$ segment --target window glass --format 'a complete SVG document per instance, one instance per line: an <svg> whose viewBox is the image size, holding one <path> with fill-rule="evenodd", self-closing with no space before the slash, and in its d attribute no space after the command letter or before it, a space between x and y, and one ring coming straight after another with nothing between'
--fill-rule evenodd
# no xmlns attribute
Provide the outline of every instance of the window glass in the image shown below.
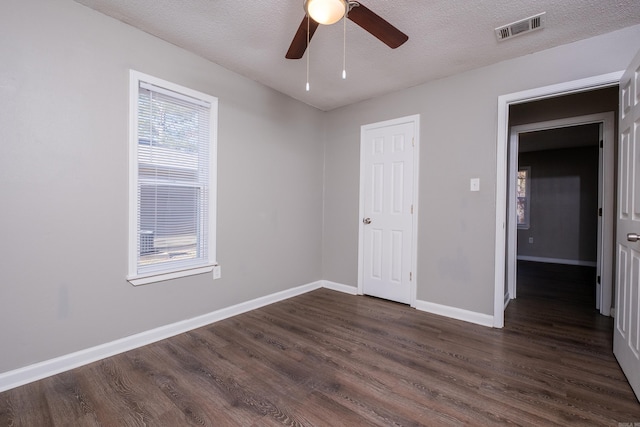
<svg viewBox="0 0 640 427"><path fill-rule="evenodd" d="M215 223L215 184L214 180L215 128L218 101L214 98L140 73L132 72L132 88L136 93L133 109L132 156L132 185L130 198L135 209L130 215L135 243L130 245L130 278L151 277L148 281L163 280L163 274L209 266L215 262L215 245L213 240Z"/></svg>
<svg viewBox="0 0 640 427"><path fill-rule="evenodd" d="M516 188L516 210L517 224L519 228L529 228L530 197L530 167L523 167L519 169Z"/></svg>

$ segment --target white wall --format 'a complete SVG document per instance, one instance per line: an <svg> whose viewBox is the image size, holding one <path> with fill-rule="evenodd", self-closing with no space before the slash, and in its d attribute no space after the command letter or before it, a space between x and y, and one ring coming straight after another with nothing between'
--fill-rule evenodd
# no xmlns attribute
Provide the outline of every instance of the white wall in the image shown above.
<svg viewBox="0 0 640 427"><path fill-rule="evenodd" d="M0 12L0 373L66 354L321 279L322 179L322 113L174 46L68 0L2 0ZM131 68L219 97L218 243L217 250L223 278L214 282L208 274L133 288L126 280L127 264L128 76Z"/></svg>
<svg viewBox="0 0 640 427"><path fill-rule="evenodd" d="M421 114L420 189L417 283L417 298L422 301L493 316L495 246L497 102L500 95L623 70L640 47L640 25L612 33L499 63L335 110L327 113L327 135L325 145L325 226L323 252L323 279L353 286L357 285L359 138L361 125L413 114ZM480 178L480 192L469 192L469 179Z"/></svg>

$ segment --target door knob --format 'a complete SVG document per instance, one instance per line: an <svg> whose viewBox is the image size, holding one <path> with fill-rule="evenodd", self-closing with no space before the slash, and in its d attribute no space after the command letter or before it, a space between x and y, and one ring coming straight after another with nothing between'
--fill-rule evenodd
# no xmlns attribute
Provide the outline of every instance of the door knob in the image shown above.
<svg viewBox="0 0 640 427"><path fill-rule="evenodd" d="M640 234L634 233L628 233L627 236L627 240L630 242L636 242L640 240Z"/></svg>
<svg viewBox="0 0 640 427"><path fill-rule="evenodd" d="M367 217L368 218L363 218L363 223L367 225L371 223L371 219Z"/></svg>

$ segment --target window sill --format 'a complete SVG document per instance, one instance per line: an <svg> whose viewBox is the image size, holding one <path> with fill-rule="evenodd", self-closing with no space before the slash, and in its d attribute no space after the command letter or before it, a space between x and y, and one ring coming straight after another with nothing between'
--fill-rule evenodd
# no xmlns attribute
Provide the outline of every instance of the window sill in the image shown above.
<svg viewBox="0 0 640 427"><path fill-rule="evenodd" d="M212 272L214 267L216 264L208 264L208 265L176 271L143 275L128 276L127 279L133 286L138 286L184 277Z"/></svg>

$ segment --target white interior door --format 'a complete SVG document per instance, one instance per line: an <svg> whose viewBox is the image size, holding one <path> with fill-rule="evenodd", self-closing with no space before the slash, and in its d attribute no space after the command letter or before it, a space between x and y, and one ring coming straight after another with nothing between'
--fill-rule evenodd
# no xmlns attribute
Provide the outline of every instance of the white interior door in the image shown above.
<svg viewBox="0 0 640 427"><path fill-rule="evenodd" d="M408 304L413 303L413 260L416 205L415 198L415 166L417 125L415 120L400 120L362 126L361 141L361 229L361 293Z"/></svg>
<svg viewBox="0 0 640 427"><path fill-rule="evenodd" d="M616 241L617 251L616 274L616 311L614 333L614 353L618 361L637 397L640 398L640 183L638 183L640 170L640 51L620 80L620 100L619 179L619 192Z"/></svg>
<svg viewBox="0 0 640 427"><path fill-rule="evenodd" d="M597 220L597 242L596 265L596 309L602 313L605 303L602 298L603 288L602 290L603 272L602 264L603 262L603 248L605 239L611 239L611 236L603 236L603 213L604 206L603 189L604 185L603 180L605 166L604 161L604 123L599 123L599 141L601 141L599 152L598 165L598 208L599 210ZM610 307L607 313L610 316ZM611 300L609 299L609 306L611 306ZM611 288L608 293L611 294Z"/></svg>

